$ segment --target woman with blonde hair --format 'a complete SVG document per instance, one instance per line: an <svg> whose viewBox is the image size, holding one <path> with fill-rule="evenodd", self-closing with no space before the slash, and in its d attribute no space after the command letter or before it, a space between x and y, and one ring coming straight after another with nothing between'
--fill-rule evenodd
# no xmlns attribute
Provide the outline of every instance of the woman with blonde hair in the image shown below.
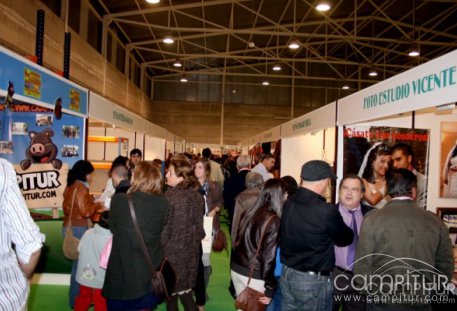
<svg viewBox="0 0 457 311"><path fill-rule="evenodd" d="M186 310L196 311L197 307L192 294L192 290L195 285L200 257L201 241L205 235L203 227L204 199L196 190L198 183L195 177L193 168L189 160L184 156L177 156L172 158L166 175L167 183L170 187L165 194L165 196L171 204L171 209L167 223L162 234L162 243L164 244L165 254L174 268L178 279L171 301L167 302L167 310L172 311L179 310L178 305L178 297Z"/></svg>
<svg viewBox="0 0 457 311"><path fill-rule="evenodd" d="M127 194L123 193L115 194L111 201L109 227L113 235L112 248L108 263L102 294L106 297L109 310L134 310L153 309L159 301L157 297L151 291L151 275L130 213L128 195L131 195L133 206L140 229L154 267L158 267L164 258L164 249L161 243L161 234L167 221L170 210L170 206L168 202L162 195L161 171L158 167L148 162L140 162L135 169L131 186Z"/></svg>

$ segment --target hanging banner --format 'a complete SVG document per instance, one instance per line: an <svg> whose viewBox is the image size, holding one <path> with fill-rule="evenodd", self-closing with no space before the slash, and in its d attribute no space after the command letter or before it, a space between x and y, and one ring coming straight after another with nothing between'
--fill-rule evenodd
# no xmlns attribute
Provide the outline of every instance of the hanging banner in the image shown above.
<svg viewBox="0 0 457 311"><path fill-rule="evenodd" d="M54 73L7 50L0 46L0 95L6 96L1 89L9 91L12 88L16 100L33 104L44 107L59 110L71 114L82 116L87 116L87 89L81 87L74 83L59 76Z"/></svg>
<svg viewBox="0 0 457 311"><path fill-rule="evenodd" d="M364 180L366 190L364 197L365 203L380 208L384 206L390 199L387 193L387 182L393 168L403 168L411 170L417 176L417 194L416 203L422 208L426 208L428 166L429 130L421 129L413 129L386 127L358 126L345 126L343 131L344 143L343 175L352 174L356 174Z"/></svg>

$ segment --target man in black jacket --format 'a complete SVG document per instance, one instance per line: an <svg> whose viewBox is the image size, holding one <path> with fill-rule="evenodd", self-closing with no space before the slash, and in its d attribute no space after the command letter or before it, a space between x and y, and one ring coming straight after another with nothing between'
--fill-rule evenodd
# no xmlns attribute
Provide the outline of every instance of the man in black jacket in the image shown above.
<svg viewBox="0 0 457 311"><path fill-rule="evenodd" d="M351 245L343 247L335 246L335 267L333 272L334 282L334 293L333 310L338 311L342 305L344 311L364 311L366 305L365 298L356 291L352 285L353 273L353 266L358 237L364 216L375 208L368 205L362 204L361 201L365 192L365 187L362 179L357 174L350 174L343 177L339 186L339 202L335 206L343 218L344 223L353 230L354 238Z"/></svg>
<svg viewBox="0 0 457 311"><path fill-rule="evenodd" d="M317 160L306 162L302 167L300 187L296 193L287 199L281 220L280 237L280 251L283 268L280 284L283 297L281 309L285 311L305 310L331 310L333 298L333 286L331 274L333 270L335 262L334 245L343 246L351 244L353 237L352 230L346 226L338 210L332 205L325 202L324 194L331 180L336 178L327 162Z"/></svg>
<svg viewBox="0 0 457 311"><path fill-rule="evenodd" d="M225 180L224 185L223 193L224 203L224 207L227 209L229 217L229 232L233 231L232 230L232 225L235 206L235 200L238 195L246 189L245 180L246 180L246 176L250 171L250 159L249 155L241 155L236 159L237 165L238 173L232 176Z"/></svg>

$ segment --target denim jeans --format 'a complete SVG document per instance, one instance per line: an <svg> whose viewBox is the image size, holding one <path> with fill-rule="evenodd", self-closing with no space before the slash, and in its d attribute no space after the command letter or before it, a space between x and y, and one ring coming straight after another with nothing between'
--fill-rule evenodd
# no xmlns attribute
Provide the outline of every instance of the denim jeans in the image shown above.
<svg viewBox="0 0 457 311"><path fill-rule="evenodd" d="M69 304L72 309L74 308L75 301L76 297L79 295L79 285L76 281L76 275L78 263L78 260L74 260L73 262L72 260L72 266L70 282L69 297ZM88 230L88 228L86 227L73 227L72 225L72 231L74 236L79 239L83 236L84 232ZM67 226L62 228L62 233L64 237L67 230Z"/></svg>
<svg viewBox="0 0 457 311"><path fill-rule="evenodd" d="M328 311L332 310L333 290L333 280L332 276L311 275L307 273L299 271L283 265L280 282L282 297L281 311L294 311L298 310L305 311Z"/></svg>

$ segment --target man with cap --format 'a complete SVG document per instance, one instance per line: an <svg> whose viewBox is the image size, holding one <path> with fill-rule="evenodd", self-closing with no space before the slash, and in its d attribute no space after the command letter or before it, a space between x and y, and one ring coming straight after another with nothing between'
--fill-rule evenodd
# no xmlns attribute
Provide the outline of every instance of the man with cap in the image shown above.
<svg viewBox="0 0 457 311"><path fill-rule="evenodd" d="M331 274L335 264L334 245L341 246L346 246L352 243L353 237L353 230L346 226L341 215L334 206L326 202L323 196L329 185L330 180L336 178L329 164L320 160L312 160L302 165L300 187L296 193L288 198L285 204L281 220L280 235L280 255L283 268L280 282L283 298L281 307L282 311L297 310L331 310L333 297L333 279Z"/></svg>

